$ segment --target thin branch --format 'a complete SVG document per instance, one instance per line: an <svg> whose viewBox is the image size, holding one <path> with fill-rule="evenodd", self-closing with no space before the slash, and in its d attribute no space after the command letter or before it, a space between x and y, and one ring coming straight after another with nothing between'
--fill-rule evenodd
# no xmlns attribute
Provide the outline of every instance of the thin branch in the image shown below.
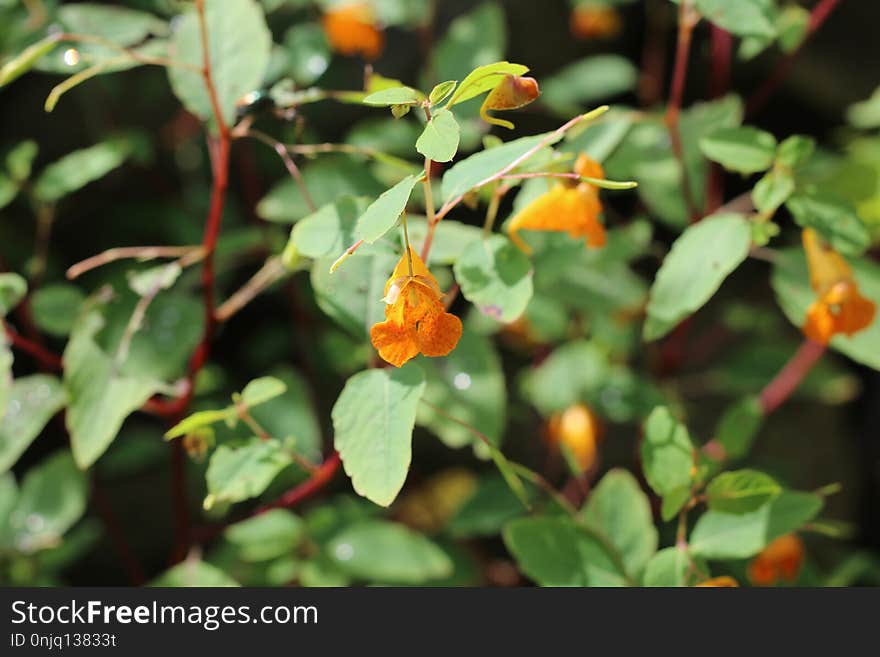
<svg viewBox="0 0 880 657"><path fill-rule="evenodd" d="M841 0L821 0L812 10L806 32L801 42L795 50L787 55L778 65L765 82L749 99L746 106L746 117L750 117L760 111L775 92L788 77L798 55L804 46L825 22L840 3Z"/></svg>
<svg viewBox="0 0 880 657"><path fill-rule="evenodd" d="M278 255L269 258L247 283L219 306L215 312L215 317L218 322L222 323L228 320L260 294L276 282L282 279L288 272Z"/></svg>
<svg viewBox="0 0 880 657"><path fill-rule="evenodd" d="M826 351L826 346L805 338L798 350L771 382L760 392L760 403L765 415L770 414L786 401L799 386Z"/></svg>
<svg viewBox="0 0 880 657"><path fill-rule="evenodd" d="M184 246L180 247L160 246L145 246L143 247L129 247L113 248L75 264L67 269L66 276L70 281L93 269L121 259L135 259L142 262L158 258L179 258L179 263L183 268L204 258L204 249L200 246Z"/></svg>
<svg viewBox="0 0 880 657"><path fill-rule="evenodd" d="M434 234L437 224L442 218L438 218L435 214L435 207L434 203L431 177L432 173L432 160L426 156L424 162L424 191L427 222L427 230L426 237L422 246L421 259L426 262L433 242ZM427 121L431 122L431 113L427 102L423 107Z"/></svg>
<svg viewBox="0 0 880 657"><path fill-rule="evenodd" d="M278 154L300 191L310 211L315 212L318 208L305 183L299 168L290 156L286 145L266 134L256 130L250 129L245 134L254 138L271 147Z"/></svg>
<svg viewBox="0 0 880 657"><path fill-rule="evenodd" d="M330 482L338 470L341 464L341 459L338 453L334 451L312 474L307 480L286 492L276 500L257 509L253 515L257 515L275 508L289 508L303 501L320 490Z"/></svg>

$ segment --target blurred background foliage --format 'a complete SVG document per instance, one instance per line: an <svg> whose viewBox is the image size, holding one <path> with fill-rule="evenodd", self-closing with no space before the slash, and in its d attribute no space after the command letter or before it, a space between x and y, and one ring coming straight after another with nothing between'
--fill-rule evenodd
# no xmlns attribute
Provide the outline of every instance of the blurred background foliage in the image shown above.
<svg viewBox="0 0 880 657"><path fill-rule="evenodd" d="M676 7L666 0L611 2L620 24L578 36L571 3L561 0L375 0L375 11L384 29L384 48L371 65L378 74L424 89L501 58L527 64L544 92L539 102L516 114L516 132L490 131L505 139L551 130L569 117L606 101L615 107L604 131L574 135L559 150L601 149L610 178L639 180L639 194L608 194L609 247L585 254L580 244L554 234L536 236L534 296L522 321L502 328L459 299L452 309L466 316L464 338L448 360L424 361L431 402L503 444L505 455L532 467L575 498L614 467L639 474L640 425L655 403L667 403L685 417L693 436L708 439L730 401L759 391L790 357L802 338L777 307L766 263L752 261L738 270L691 324L691 344L669 362L661 343L642 344L640 316L656 267L688 218L669 174L672 151L648 123L632 127L627 108L659 109L667 92L676 36ZM241 446L251 435L241 425L188 439L186 486L198 549L182 566L166 571L175 532L172 469L163 420L141 413L133 414L85 479L59 452L69 440L56 413L64 403L50 379L27 379L40 437L1 464L18 479L18 500L10 476L0 479L0 516L20 525L1 557L0 578L15 584L229 583L326 585L355 583L526 584L498 533L524 511L492 466L459 447L475 442L468 430L420 407L408 483L397 502L386 511L354 495L345 476L294 514L281 508L216 531L219 523L246 517L252 494L205 483L206 456ZM0 147L10 179L38 181L0 208L0 249L4 268L31 278L30 313L52 352L61 353L86 296L109 283L117 293L106 306L93 343L112 354L138 301L129 284L133 262L116 262L66 282L66 268L111 247L200 244L210 196L210 163L200 122L181 108L162 67L144 66L100 76L68 91L50 114L42 108L52 88L82 65L62 46L0 94ZM330 411L347 377L364 368L372 355L357 308L369 288L353 262L347 278L328 279L325 265L292 273L224 324L198 381L195 409L219 409L250 381L269 374L285 382L286 392L253 410L255 418L274 436L296 435L296 454L318 463L331 431ZM876 584L880 579L880 379L876 370L829 352L789 403L765 422L748 462L788 487L808 491L839 481L843 489L827 499L825 532L805 535L807 560L797 575L801 584ZM421 125L362 105L325 100L284 111L284 99L301 89L360 90L364 83L364 58L333 53L320 22L326 3L303 0L261 0L274 41L264 80L241 100L240 115L252 114L259 129L286 143L346 143L394 156L376 161L343 153L299 158L306 184L318 207L348 194L375 197L401 177L400 160L419 167L413 148ZM880 229L880 113L870 99L878 83L880 4L845 0L802 52L783 87L750 123L779 137L808 134L820 143L813 180L847 198L871 233L875 260ZM234 143L227 205L217 255L217 290L224 299L286 245L291 225L311 212L274 151L251 139ZM153 302L122 369L164 383L144 392L172 392L203 332L198 272L192 267ZM0 0L0 57L13 56L60 22L66 31L84 31L70 2ZM600 438L585 476L569 480L563 459L545 439L549 417L578 403L587 403L598 418ZM731 90L745 98L765 79L788 46L750 40L734 59ZM695 142L712 128L740 122L741 103L732 97L686 114L682 123L704 176L707 165ZM711 97L710 39L706 23L696 29L684 107ZM459 209L446 239L440 231L432 262L449 266L484 218L480 210ZM157 22L143 28L164 40L185 3L169 0L110 3L150 12ZM275 499L307 475L293 462L268 467L257 505ZM477 150L487 130L473 103L462 110L462 154ZM754 181L728 173L725 200L748 190ZM506 218L528 198L529 186L502 202L499 218ZM734 559L719 570L747 583L748 560ZM9 442L31 430L6 417L0 436ZM16 379L39 372L33 359L15 356ZM659 523L660 546L673 544L676 523ZM783 220L780 244L798 245L798 232ZM628 490L628 478L617 471L605 479ZM64 155L91 148L82 158L54 166ZM436 271L444 290L452 286L451 272ZM126 46L141 44L145 33L135 30ZM26 523L48 508L40 526Z"/></svg>

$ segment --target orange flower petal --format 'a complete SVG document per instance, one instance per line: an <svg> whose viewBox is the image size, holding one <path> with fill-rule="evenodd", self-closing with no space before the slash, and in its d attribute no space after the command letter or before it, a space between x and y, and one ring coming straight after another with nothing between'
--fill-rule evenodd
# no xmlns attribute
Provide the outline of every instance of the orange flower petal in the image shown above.
<svg viewBox="0 0 880 657"><path fill-rule="evenodd" d="M384 47L384 34L377 26L372 11L368 5L360 3L353 3L336 7L325 13L322 19L323 28L329 43L334 51L347 56L362 55L368 59L377 59Z"/></svg>
<svg viewBox="0 0 880 657"><path fill-rule="evenodd" d="M621 18L617 11L610 7L586 3L578 6L572 11L570 22L570 28L573 35L581 39L604 38L612 37L620 32L622 24Z"/></svg>
<svg viewBox="0 0 880 657"><path fill-rule="evenodd" d="M417 338L415 329L389 320L375 324L371 329L370 334L371 341L382 359L396 367L400 367L419 353Z"/></svg>
<svg viewBox="0 0 880 657"><path fill-rule="evenodd" d="M457 345L462 333L462 323L458 317L443 310L442 304L438 300L439 313L421 322L417 330L419 350L427 357L436 357L448 355Z"/></svg>
<svg viewBox="0 0 880 657"><path fill-rule="evenodd" d="M729 576L721 576L712 578L695 585L697 587L739 587L738 582L733 578Z"/></svg>
<svg viewBox="0 0 880 657"><path fill-rule="evenodd" d="M589 157L586 153L582 153L578 158L573 168L574 172L581 176L603 180L605 179L605 174L602 165Z"/></svg>
<svg viewBox="0 0 880 657"><path fill-rule="evenodd" d="M493 117L488 114L488 110L510 110L520 108L536 100L540 94L538 83L534 78L511 75L506 75L498 85L489 92L480 109L480 116L489 123L513 129L514 125L510 122Z"/></svg>

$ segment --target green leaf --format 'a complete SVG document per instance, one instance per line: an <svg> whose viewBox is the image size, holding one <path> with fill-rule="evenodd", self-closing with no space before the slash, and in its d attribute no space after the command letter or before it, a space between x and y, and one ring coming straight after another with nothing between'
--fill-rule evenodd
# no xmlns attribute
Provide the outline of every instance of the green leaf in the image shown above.
<svg viewBox="0 0 880 657"><path fill-rule="evenodd" d="M399 524L379 520L357 523L345 529L334 537L327 547L333 561L343 572L355 578L381 584L421 584L431 580L452 575L453 564L445 552L427 538Z"/></svg>
<svg viewBox="0 0 880 657"><path fill-rule="evenodd" d="M149 13L120 6L111 6L89 3L78 3L59 6L57 17L68 32L100 37L122 46L132 46L140 42L150 34L163 35L168 32L168 24Z"/></svg>
<svg viewBox="0 0 880 657"><path fill-rule="evenodd" d="M686 550L675 547L670 547L659 551L651 559L646 566L643 579L643 585L647 587L680 587L691 586L708 576L708 568L700 559L689 556Z"/></svg>
<svg viewBox="0 0 880 657"><path fill-rule="evenodd" d="M472 243L482 239L482 232L480 228L453 220L445 218L439 223L435 225L434 236L427 264L453 265L459 258L466 248ZM415 252L421 252L427 233L427 220L420 217L408 216L407 221L410 243Z"/></svg>
<svg viewBox="0 0 880 657"><path fill-rule="evenodd" d="M381 506L389 506L403 486L411 460L411 441L418 403L424 391L425 381L423 371L413 363L398 369L370 370L358 373L349 379L332 410L335 448L340 454L346 471L356 492Z"/></svg>
<svg viewBox="0 0 880 657"><path fill-rule="evenodd" d="M521 571L541 586L624 586L628 584L618 556L593 531L566 518L520 518L511 522L504 528L503 537L506 547L515 558Z"/></svg>
<svg viewBox="0 0 880 657"><path fill-rule="evenodd" d="M743 514L735 514L709 510L700 517L691 534L689 543L692 553L708 559L741 559L750 557L759 552L773 539L799 529L814 518L823 506L823 499L816 494L796 491L783 491L776 499L755 511Z"/></svg>
<svg viewBox="0 0 880 657"><path fill-rule="evenodd" d="M353 158L343 155L327 155L302 167L303 186L308 189L314 202L319 208L347 196L376 198L385 188L374 177L369 168ZM257 214L265 220L278 223L292 223L313 213L299 186L287 175L277 184L268 193L257 205Z"/></svg>
<svg viewBox="0 0 880 657"><path fill-rule="evenodd" d="M880 127L880 85L874 91L870 98L853 104L847 110L847 120L853 127L864 130L868 130ZM2 84L2 74L0 74L0 84Z"/></svg>
<svg viewBox="0 0 880 657"><path fill-rule="evenodd" d="M7 315L10 311L14 309L27 293L27 283L24 278L17 274L3 271L0 275L0 317Z"/></svg>
<svg viewBox="0 0 880 657"><path fill-rule="evenodd" d="M269 401L283 394L286 390L286 384L282 381L274 377L267 377L257 378L247 384L241 393L241 400L249 409Z"/></svg>
<svg viewBox="0 0 880 657"><path fill-rule="evenodd" d="M581 112L600 101L634 90L638 77L638 70L626 57L612 54L594 55L568 65L546 80L542 80L542 89L541 101L558 115L569 116Z"/></svg>
<svg viewBox="0 0 880 657"><path fill-rule="evenodd" d="M456 91L449 100L446 107L451 107L456 104L464 102L492 90L508 75L522 76L530 69L523 65L504 61L480 66L472 71L464 78Z"/></svg>
<svg viewBox="0 0 880 657"><path fill-rule="evenodd" d="M776 36L776 29L772 21L771 6L766 0L738 0L734 3L727 0L695 0L695 5L698 11L706 18L713 23L737 36L746 37L765 37L772 38Z"/></svg>
<svg viewBox="0 0 880 657"><path fill-rule="evenodd" d="M254 438L249 444L239 447L220 446L212 453L206 474L208 494L204 501L204 509L209 509L219 503L233 503L256 497L263 493L278 473L293 461L280 442L276 440L261 440Z"/></svg>
<svg viewBox="0 0 880 657"><path fill-rule="evenodd" d="M728 459L735 460L747 455L763 422L764 414L759 398L752 396L744 398L725 410L715 431L714 438L722 447L725 455Z"/></svg>
<svg viewBox="0 0 880 657"><path fill-rule="evenodd" d="M561 345L537 366L526 373L521 384L524 394L544 416L561 411L577 403L590 401L608 378L610 366L607 355L596 343L583 340L574 340Z"/></svg>
<svg viewBox="0 0 880 657"><path fill-rule="evenodd" d="M194 433L200 429L222 421L230 423L237 421L237 415L235 407L229 407L219 410L204 410L193 413L182 420L165 433L165 439L168 440Z"/></svg>
<svg viewBox="0 0 880 657"><path fill-rule="evenodd" d="M28 471L22 483L17 504L9 519L15 548L19 551L29 553L58 545L63 535L85 513L87 497L87 486L85 476L76 466L68 451L59 451Z"/></svg>
<svg viewBox="0 0 880 657"><path fill-rule="evenodd" d="M286 390L283 394L253 409L251 413L256 420L270 435L285 439L286 445L309 461L316 462L321 459L321 428L313 406L312 394L303 376L292 368L283 365L272 373L285 384Z"/></svg>
<svg viewBox="0 0 880 657"><path fill-rule="evenodd" d="M244 561L255 562L266 561L291 554L304 539L304 522L297 516L286 509L272 509L266 512L234 524L225 530L224 537L238 549L238 553Z"/></svg>
<svg viewBox="0 0 880 657"><path fill-rule="evenodd" d="M681 487L687 486L691 483L694 464L694 449L687 428L675 420L667 407L656 407L646 420L643 427L644 438L641 444L641 457L645 476L649 484L657 494L663 496Z"/></svg>
<svg viewBox="0 0 880 657"><path fill-rule="evenodd" d="M787 201L786 206L800 226L813 228L839 252L844 255L851 256L862 255L869 246L871 241L867 228L850 204L832 194L824 192L797 193Z"/></svg>
<svg viewBox="0 0 880 657"><path fill-rule="evenodd" d="M0 209L5 207L15 199L19 191L18 185L12 180L0 172Z"/></svg>
<svg viewBox="0 0 880 657"><path fill-rule="evenodd" d="M410 87L400 86L380 90L367 96L363 99L363 103L367 105L376 106L410 105L419 104L424 99L424 95L420 92Z"/></svg>
<svg viewBox="0 0 880 657"><path fill-rule="evenodd" d="M355 229L355 235L369 243L373 243L381 237L396 224L401 215L405 210L413 189L419 181L420 177L416 175L409 175L379 196L358 219Z"/></svg>
<svg viewBox="0 0 880 657"><path fill-rule="evenodd" d="M759 180L754 189L752 195L753 202L759 211L771 215L784 203L788 200L795 190L796 182L791 170L785 167L774 167Z"/></svg>
<svg viewBox="0 0 880 657"><path fill-rule="evenodd" d="M470 429L450 421L447 417L436 412L431 406L439 407L446 414L450 415L483 433L493 444L500 444L506 418L506 387L500 359L491 341L466 327L456 348L447 357L425 359L420 363L426 374L426 386L423 398L432 405L423 404L418 407L417 422L433 431L446 445L456 448L472 444L478 453L485 451L483 444L474 437Z"/></svg>
<svg viewBox="0 0 880 657"><path fill-rule="evenodd" d="M0 333L0 423L4 420L7 410L17 411L17 407L8 408L13 381L13 373L12 368L14 358L5 332ZM6 448L5 443L0 443L0 473L2 470L3 454ZM3 425L0 425L0 436L4 434Z"/></svg>
<svg viewBox="0 0 880 657"><path fill-rule="evenodd" d="M170 289L181 275L182 271L181 265L176 262L157 266L136 272L129 272L128 281L130 289L141 297L153 297L160 291Z"/></svg>
<svg viewBox="0 0 880 657"><path fill-rule="evenodd" d="M22 52L5 63L0 69L0 88L10 83L33 68L39 60L53 50L58 42L58 36L53 34L29 46Z"/></svg>
<svg viewBox="0 0 880 657"><path fill-rule="evenodd" d="M661 517L665 523L677 516L691 498L692 492L690 484L674 488L663 495L661 505Z"/></svg>
<svg viewBox="0 0 880 657"><path fill-rule="evenodd" d="M288 62L288 69L294 81L301 86L311 85L322 76L329 66L332 56L324 31L318 23L301 23L293 26L285 34L283 43Z"/></svg>
<svg viewBox="0 0 880 657"><path fill-rule="evenodd" d="M6 415L0 415L0 473L5 472L15 464L19 458L40 433L51 418L63 408L66 400L64 392L58 379L50 375L37 374L18 378L12 383L4 409Z"/></svg>
<svg viewBox="0 0 880 657"><path fill-rule="evenodd" d="M364 246L341 267L331 274L329 270L337 256L316 260L311 272L311 280L318 306L337 323L356 337L368 336L371 325L384 320L385 304L382 300L384 293L384 286L399 257L388 251L376 249L370 252L364 250L369 247Z"/></svg>
<svg viewBox="0 0 880 657"><path fill-rule="evenodd" d="M815 294L809 285L809 274L803 250L797 248L777 252L774 259L771 281L778 303L789 320L798 328L803 327L808 306L815 300ZM830 343L833 348L854 360L880 371L880 322L877 318L869 327L852 336L840 335L834 336ZM863 258L849 260L861 293L880 307L880 266Z"/></svg>
<svg viewBox="0 0 880 657"><path fill-rule="evenodd" d="M54 336L63 337L69 335L74 325L81 306L86 298L85 294L74 285L63 283L55 283L37 289L31 299L31 308L35 322L40 330Z"/></svg>
<svg viewBox="0 0 880 657"><path fill-rule="evenodd" d="M781 493L782 489L776 481L768 475L754 470L744 469L735 471L722 473L715 477L706 488L707 503L710 509L731 514L741 514L755 511L774 499Z"/></svg>
<svg viewBox="0 0 880 657"><path fill-rule="evenodd" d="M471 243L454 265L455 276L464 297L475 305L479 311L501 322L508 323L517 319L524 311L533 294L532 267L527 257L506 237L496 234L485 239Z"/></svg>
<svg viewBox="0 0 880 657"><path fill-rule="evenodd" d="M291 232L290 240L296 247L298 253L305 257L318 258L333 256L334 259L357 240L355 236L355 227L358 217L364 213L369 204L369 200L362 197L344 196L338 200L328 204L296 223Z"/></svg>
<svg viewBox="0 0 880 657"><path fill-rule="evenodd" d="M429 95L429 102L433 105L439 104L449 96L455 88L457 84L457 80L449 80L438 84L432 89Z"/></svg>
<svg viewBox="0 0 880 657"><path fill-rule="evenodd" d="M38 200L47 203L55 203L65 196L104 176L121 165L130 154L130 146L126 140L109 140L87 148L72 152L46 167L36 179L33 192Z"/></svg>
<svg viewBox="0 0 880 657"><path fill-rule="evenodd" d="M775 137L770 133L748 126L718 129L699 141L700 149L707 158L720 164L730 171L748 174L764 171L770 168L774 161L777 145Z"/></svg>
<svg viewBox="0 0 880 657"><path fill-rule="evenodd" d="M260 86L269 61L272 40L260 5L254 0L205 1L205 20L211 73L222 118L228 125L234 123L237 101L244 95ZM172 89L187 109L204 120L214 122L214 116L210 97L200 70L204 63L201 34L197 12L190 10L179 18L171 43L172 59L198 68L194 70L178 67L168 67L168 74Z"/></svg>
<svg viewBox="0 0 880 657"><path fill-rule="evenodd" d="M656 551L658 543L658 532L654 525L650 502L633 475L623 469L611 469L602 479L590 495L582 514L585 523L608 540L620 555L627 572L630 576L635 577L643 568Z"/></svg>
<svg viewBox="0 0 880 657"><path fill-rule="evenodd" d="M196 558L189 558L171 568L151 582L150 586L155 587L179 588L188 587L236 587L240 585L227 574L215 566Z"/></svg>
<svg viewBox="0 0 880 657"><path fill-rule="evenodd" d="M780 143L777 153L777 159L780 164L789 168L794 169L803 165L808 161L814 152L816 144L814 138L801 135L793 135Z"/></svg>
<svg viewBox="0 0 880 657"><path fill-rule="evenodd" d="M8 152L6 159L6 164L9 174L13 181L19 183L23 182L29 178L31 174L33 162L37 155L39 150L38 144L32 140L26 140L19 143Z"/></svg>
<svg viewBox="0 0 880 657"><path fill-rule="evenodd" d="M476 491L459 509L455 516L449 522L448 528L453 537L462 538L497 535L507 522L524 514L526 510L521 500L512 490L502 475L494 473L480 479Z"/></svg>
<svg viewBox="0 0 880 657"><path fill-rule="evenodd" d="M702 307L719 288L724 279L742 263L748 255L751 239L750 225L741 214L723 214L711 216L690 227L676 240L661 267L652 286L647 310L648 316L644 329L645 340L656 340L664 335L683 319Z"/></svg>
<svg viewBox="0 0 880 657"><path fill-rule="evenodd" d="M416 150L427 158L439 162L447 162L453 159L458 149L460 138L460 128L452 113L446 109L439 109L427 123L421 135L416 142Z"/></svg>
<svg viewBox="0 0 880 657"><path fill-rule="evenodd" d="M562 134L546 133L515 140L496 147L481 151L457 163L444 173L442 181L442 192L444 203L466 193L495 174L501 171L543 142L549 146L557 142L562 138Z"/></svg>
<svg viewBox="0 0 880 657"><path fill-rule="evenodd" d="M97 311L89 310L77 322L63 356L64 370L64 383L69 402L66 417L66 423L71 439L71 445L77 465L84 469L90 466L105 452L116 436L127 416L141 407L161 386L153 379L121 375L113 358L102 351L95 342L95 337L105 323Z"/></svg>

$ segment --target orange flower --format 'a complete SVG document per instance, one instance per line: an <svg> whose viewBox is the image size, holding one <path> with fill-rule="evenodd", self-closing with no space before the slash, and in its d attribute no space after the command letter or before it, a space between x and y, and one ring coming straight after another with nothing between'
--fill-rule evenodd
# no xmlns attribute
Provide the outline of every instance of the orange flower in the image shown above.
<svg viewBox="0 0 880 657"><path fill-rule="evenodd" d="M852 273L851 269L843 257L826 244L813 229L806 228L802 235L810 273L811 285L817 294L817 298L808 309L803 331L807 337L822 344L827 344L834 335L842 333L852 335L870 325L874 320L876 309L875 304L861 295Z"/></svg>
<svg viewBox="0 0 880 657"><path fill-rule="evenodd" d="M759 586L770 586L781 580L791 583L797 579L804 559L805 550L801 539L795 534L788 534L780 537L771 542L764 550L751 561L748 567L748 575L751 582Z"/></svg>
<svg viewBox="0 0 880 657"><path fill-rule="evenodd" d="M729 576L721 576L709 579L695 585L697 587L739 587L738 582L733 578Z"/></svg>
<svg viewBox="0 0 880 657"><path fill-rule="evenodd" d="M506 75L502 80L487 96L480 109L480 115L486 122L513 130L514 124L508 121L494 117L488 114L488 110L508 110L517 109L529 104L538 98L540 93L537 81L533 78L510 75Z"/></svg>
<svg viewBox="0 0 880 657"><path fill-rule="evenodd" d="M612 7L588 3L582 3L573 10L570 19L570 28L573 35L579 39L611 38L620 33L622 22L619 13Z"/></svg>
<svg viewBox="0 0 880 657"><path fill-rule="evenodd" d="M370 333L372 343L383 359L398 368L420 353L430 357L445 356L455 348L462 334L462 324L458 317L445 311L438 282L416 253L409 249L401 258L385 287L386 321L375 324Z"/></svg>
<svg viewBox="0 0 880 657"><path fill-rule="evenodd" d="M351 3L336 6L328 10L324 15L322 19L323 28L331 48L336 52L346 56L363 55L366 59L371 60L377 59L384 47L384 34L378 26L372 10L367 4L359 3Z"/></svg>
<svg viewBox="0 0 880 657"><path fill-rule="evenodd" d="M596 463L597 443L600 432L600 426L598 421L588 407L582 404L575 404L562 412L552 415L548 422L545 432L546 438L550 444L557 448L565 446L583 472L589 469Z"/></svg>
<svg viewBox="0 0 880 657"><path fill-rule="evenodd" d="M525 252L531 254L531 248L519 237L518 232L523 229L532 230L568 232L573 238L586 237L587 246L596 248L604 246L606 242L605 230L599 219L602 209L598 188L587 182L580 182L573 186L560 181L549 191L530 203L511 220L509 227L510 239ZM580 176L604 180L604 172L600 164L592 160L585 154L581 154L574 165L574 172Z"/></svg>

